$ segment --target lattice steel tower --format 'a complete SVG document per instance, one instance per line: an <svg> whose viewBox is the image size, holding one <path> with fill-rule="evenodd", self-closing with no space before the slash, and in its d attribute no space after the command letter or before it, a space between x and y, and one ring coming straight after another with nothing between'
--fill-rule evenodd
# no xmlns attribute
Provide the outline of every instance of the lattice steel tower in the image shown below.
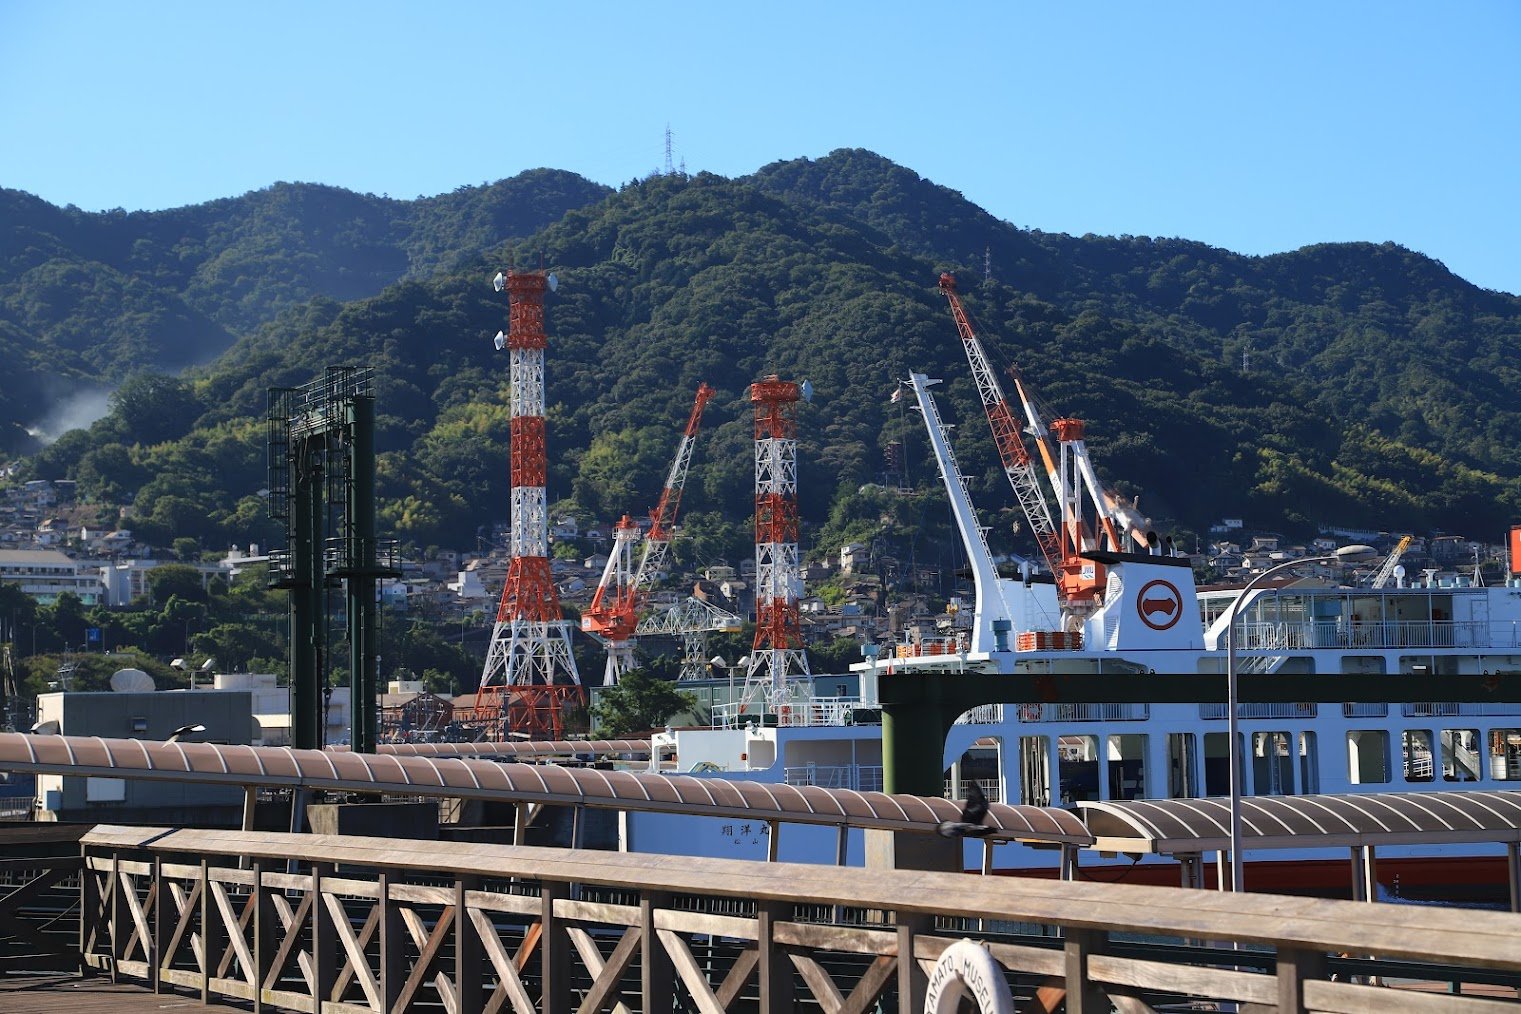
<svg viewBox="0 0 1521 1014"><path fill-rule="evenodd" d="M510 309L507 335L498 334L497 346L510 352L511 537L509 566L478 693L477 711L496 718L494 732L519 731L534 735L562 736L561 704L581 696L580 679L571 650L569 625L563 619L552 577L548 549L544 375L544 353L547 343L543 323L543 295L553 278L542 273L510 271L496 278L497 291L506 288Z"/></svg>
<svg viewBox="0 0 1521 1014"><path fill-rule="evenodd" d="M745 701L763 698L767 709L781 715L794 695L788 676L810 676L800 626L799 606L802 584L799 551L796 450L798 403L802 395L799 385L771 375L751 385L755 419L755 448L756 630L746 678Z"/></svg>

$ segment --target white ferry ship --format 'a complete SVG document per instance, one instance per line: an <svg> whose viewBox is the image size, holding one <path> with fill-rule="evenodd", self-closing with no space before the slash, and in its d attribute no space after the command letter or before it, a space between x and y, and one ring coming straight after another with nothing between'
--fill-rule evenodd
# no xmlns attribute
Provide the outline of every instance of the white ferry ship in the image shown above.
<svg viewBox="0 0 1521 1014"><path fill-rule="evenodd" d="M652 766L669 771L864 790L882 789L883 732L874 712L877 682L892 673L932 671L951 681L961 674L1152 674L1214 674L1225 684L1232 655L1239 674L1441 678L1521 673L1521 580L1489 588L1462 578L1403 580L1381 587L1344 587L1335 558L1307 562L1294 577L1237 588L1197 588L1188 560L1146 551L1085 550L1098 591L1084 610L1064 609L1053 579L1000 577L978 526L924 377L912 378L970 559L976 592L970 628L957 637L906 644L853 667L850 676L791 681L787 695L714 708L714 728L670 730L655 736ZM1223 797L1229 794L1228 718L1225 704L1031 702L979 707L961 716L943 745L947 794L963 799L972 780L994 801L1069 806L1092 800ZM1240 704L1237 709L1243 795L1295 795L1521 788L1521 702L1433 702ZM859 836L841 841L829 828L790 828L772 851L764 826L635 813L627 818L624 847L637 851L859 864L865 848ZM1505 885L1505 850L1462 847L1381 850L1379 876L1411 895L1433 885L1453 893L1467 883ZM1345 851L1301 850L1275 853L1269 863L1247 852L1249 889L1335 890L1347 884ZM1178 883L1176 867L1122 856L1084 856L1090 875ZM1056 875L1058 856L1011 844L994 850L995 869ZM981 846L967 845L966 868L982 864ZM844 693L819 697L818 687L840 688Z"/></svg>

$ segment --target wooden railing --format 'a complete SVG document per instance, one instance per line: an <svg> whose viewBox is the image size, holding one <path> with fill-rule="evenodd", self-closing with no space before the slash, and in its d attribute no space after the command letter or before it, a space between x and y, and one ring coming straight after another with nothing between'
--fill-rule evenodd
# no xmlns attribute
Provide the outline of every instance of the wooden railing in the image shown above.
<svg viewBox="0 0 1521 1014"><path fill-rule="evenodd" d="M1162 1002L1231 1002L1287 1010L1489 1010L1493 1000L1388 990L1331 978L1339 954L1439 963L1467 982L1521 974L1521 917L1507 914L1165 888L532 848L365 838L101 826L83 840L81 955L86 966L161 989L173 985L213 998L333 1014L439 1007L454 1014L507 1010L515 1012L725 1010L791 1011L816 1004L824 1011L922 1010L931 968L963 936L983 942L1015 992L1045 1011L1064 1000L1068 1012L1138 1010Z"/></svg>
<svg viewBox="0 0 1521 1014"><path fill-rule="evenodd" d="M82 864L79 855L30 858L0 858L0 974L76 970L80 963L77 932L79 889L77 878Z"/></svg>

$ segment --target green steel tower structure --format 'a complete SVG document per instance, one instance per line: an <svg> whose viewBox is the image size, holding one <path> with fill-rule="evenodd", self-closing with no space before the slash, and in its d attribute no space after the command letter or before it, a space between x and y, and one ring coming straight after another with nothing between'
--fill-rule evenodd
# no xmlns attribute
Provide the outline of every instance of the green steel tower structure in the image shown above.
<svg viewBox="0 0 1521 1014"><path fill-rule="evenodd" d="M303 749L321 749L327 675L328 589L343 586L352 695L350 745L357 752L374 752L377 736L378 660L377 585L381 578L399 576L395 540L379 540L376 535L373 377L368 368L333 366L321 380L296 388L271 388L268 395L269 515L285 524L286 548L271 554L270 585L289 590L291 606L291 714L292 746Z"/></svg>

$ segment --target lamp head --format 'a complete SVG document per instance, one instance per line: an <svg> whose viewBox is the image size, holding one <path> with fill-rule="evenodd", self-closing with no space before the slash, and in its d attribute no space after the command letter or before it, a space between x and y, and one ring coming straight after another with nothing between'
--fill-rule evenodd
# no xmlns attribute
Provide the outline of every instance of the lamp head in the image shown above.
<svg viewBox="0 0 1521 1014"><path fill-rule="evenodd" d="M1334 554L1339 563L1352 564L1369 561L1379 557L1380 553L1374 547L1358 544L1339 547Z"/></svg>

